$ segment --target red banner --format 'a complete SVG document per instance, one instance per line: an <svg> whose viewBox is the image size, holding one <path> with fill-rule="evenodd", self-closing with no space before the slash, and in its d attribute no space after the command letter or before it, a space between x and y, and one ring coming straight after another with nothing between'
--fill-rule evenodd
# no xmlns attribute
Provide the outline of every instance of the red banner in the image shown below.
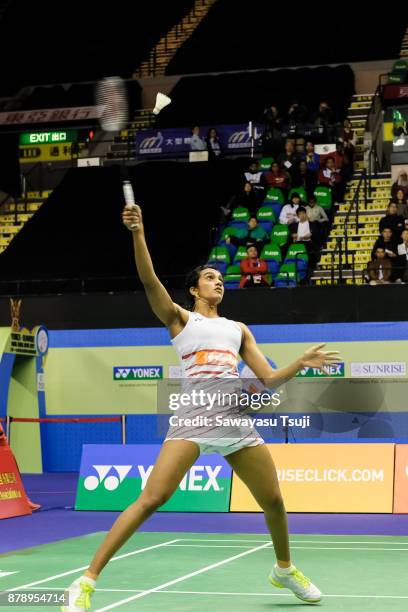
<svg viewBox="0 0 408 612"><path fill-rule="evenodd" d="M5 518L24 515L31 514L31 510L29 504L13 454L7 443L0 445L0 519Z"/></svg>

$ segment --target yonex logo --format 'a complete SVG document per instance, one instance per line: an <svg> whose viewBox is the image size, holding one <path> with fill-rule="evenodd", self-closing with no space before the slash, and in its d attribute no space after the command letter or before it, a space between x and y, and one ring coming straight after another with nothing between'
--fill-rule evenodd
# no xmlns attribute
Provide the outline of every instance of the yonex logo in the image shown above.
<svg viewBox="0 0 408 612"><path fill-rule="evenodd" d="M120 485L134 466L130 465L92 465L99 476L91 475L87 476L84 481L84 487L89 491L94 491L101 485L108 491L115 491ZM208 466L193 466L186 474L180 483L179 488L182 491L208 491L211 489L215 491L222 491L217 481L217 477L223 466L218 465L214 467ZM142 465L136 465L136 469L141 480L141 491L145 488L148 479L152 471L154 466L150 465L146 468ZM116 474L109 474L111 470L115 470Z"/></svg>
<svg viewBox="0 0 408 612"><path fill-rule="evenodd" d="M307 367L304 368L297 373L295 377L344 377L345 373L344 363L342 361L341 363L325 366L324 370L320 370L319 368Z"/></svg>
<svg viewBox="0 0 408 612"><path fill-rule="evenodd" d="M131 469L133 465L93 465L93 467L99 476L90 475L85 478L84 483L85 488L90 491L94 491L101 484L103 484L104 488L109 491L113 491L118 488ZM116 470L117 475L114 474L107 476L111 469Z"/></svg>
<svg viewBox="0 0 408 612"><path fill-rule="evenodd" d="M186 474L180 483L179 489L183 491L208 491L212 489L215 491L221 491L217 481L217 477L222 468L220 465L213 468L210 466L193 466ZM141 490L144 489L148 478L154 466L150 465L146 470L143 465L137 465L142 482ZM207 477L208 479L204 485L203 481Z"/></svg>
<svg viewBox="0 0 408 612"><path fill-rule="evenodd" d="M113 378L118 381L127 380L159 380L163 378L163 366L131 366L127 367L113 367Z"/></svg>

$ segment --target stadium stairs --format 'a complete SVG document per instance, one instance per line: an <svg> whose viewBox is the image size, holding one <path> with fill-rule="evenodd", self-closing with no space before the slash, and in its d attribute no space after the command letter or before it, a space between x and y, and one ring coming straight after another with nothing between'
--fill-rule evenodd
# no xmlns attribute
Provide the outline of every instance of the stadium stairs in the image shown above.
<svg viewBox="0 0 408 612"><path fill-rule="evenodd" d="M332 254L336 246L338 238L342 238L343 250L345 243L345 233L344 222L352 201L364 167L364 133L368 112L370 110L373 94L353 96L348 112L348 117L352 124L355 135L355 141L354 176L348 185L345 197L345 202L341 204L334 218L332 227L326 246L322 251L321 259L311 278L311 283L319 285L336 284L340 283L340 273L337 256L337 263L332 272L333 264ZM368 177L371 183L371 188L368 194L366 210L361 204L357 234L354 212L348 223L348 253L354 253L354 275L352 268L342 268L342 282L349 284L364 284L363 272L371 258L371 250L379 234L379 221L384 214L390 197L391 179L389 173L380 173L373 177ZM346 255L342 254L342 261L343 265L347 264ZM348 263L352 263L352 255L349 255Z"/></svg>
<svg viewBox="0 0 408 612"><path fill-rule="evenodd" d="M5 203L0 208L0 253L6 250L9 245L15 237L21 230L28 221L32 218L52 192L50 191L30 191L21 198L24 202ZM27 202L24 201L27 197Z"/></svg>
<svg viewBox="0 0 408 612"><path fill-rule="evenodd" d="M192 10L177 24L165 35L161 38L157 44L150 52L149 59L141 64L134 76L137 78L143 78L164 75L167 67L170 62L182 45L187 41L206 15L216 0L195 0Z"/></svg>

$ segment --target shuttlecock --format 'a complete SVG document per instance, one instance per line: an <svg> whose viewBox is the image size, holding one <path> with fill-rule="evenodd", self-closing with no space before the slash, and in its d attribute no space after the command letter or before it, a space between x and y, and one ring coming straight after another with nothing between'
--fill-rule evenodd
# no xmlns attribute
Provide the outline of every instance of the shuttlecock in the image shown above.
<svg viewBox="0 0 408 612"><path fill-rule="evenodd" d="M157 93L155 106L152 113L156 115L159 114L161 110L169 104L171 103L171 98L159 92L160 93Z"/></svg>

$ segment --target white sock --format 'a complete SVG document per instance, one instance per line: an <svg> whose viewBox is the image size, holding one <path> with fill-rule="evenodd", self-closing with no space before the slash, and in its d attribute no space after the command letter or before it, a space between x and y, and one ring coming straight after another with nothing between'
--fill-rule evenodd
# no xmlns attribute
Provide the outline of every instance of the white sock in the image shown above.
<svg viewBox="0 0 408 612"><path fill-rule="evenodd" d="M92 586L94 589L96 586L96 580L93 579L87 576L84 575L79 578L80 582L86 582Z"/></svg>
<svg viewBox="0 0 408 612"><path fill-rule="evenodd" d="M279 574L283 575L288 574L294 570L295 568L295 567L292 563L289 568L285 568L279 567L276 563L275 567L276 573Z"/></svg>

